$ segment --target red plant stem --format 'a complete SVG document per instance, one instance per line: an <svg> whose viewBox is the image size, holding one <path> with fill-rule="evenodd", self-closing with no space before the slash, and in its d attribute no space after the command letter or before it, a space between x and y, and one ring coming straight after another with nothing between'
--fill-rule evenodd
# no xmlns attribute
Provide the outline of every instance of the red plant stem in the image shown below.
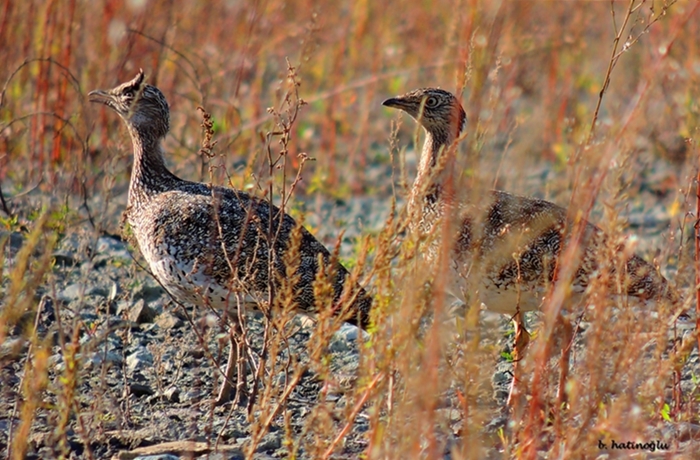
<svg viewBox="0 0 700 460"><path fill-rule="evenodd" d="M10 16L13 4L13 2L9 0L5 0L3 7L2 20L0 23L0 42L7 43L5 36L6 35L8 20Z"/></svg>
<svg viewBox="0 0 700 460"><path fill-rule="evenodd" d="M700 321L700 168L697 172L696 183L696 209L695 213L696 221L694 226L695 234L695 271L696 305L696 334L699 350L700 348ZM698 154L698 164L700 164L700 149L696 145L696 150Z"/></svg>
<svg viewBox="0 0 700 460"><path fill-rule="evenodd" d="M76 0L70 0L68 16L65 26L65 33L66 41L62 55L61 62L65 67L70 68L72 51L72 39L73 33L72 29L75 16L76 4ZM55 113L66 113L66 98L67 94L68 78L62 78L59 88L58 97L54 107ZM53 140L53 146L51 154L51 167L53 168L61 158L61 146L62 134L56 134ZM54 124L54 133L62 133L61 126L62 121L55 119Z"/></svg>
<svg viewBox="0 0 700 460"><path fill-rule="evenodd" d="M39 73L37 79L37 93L36 106L38 112L45 112L49 111L48 95L50 90L49 83L51 68L51 63L47 61L39 61ZM45 34L41 50L41 57L49 57L51 54L51 45L54 41L57 17L52 16L55 4L54 0L50 0L46 6L43 29ZM35 159L35 164L39 165L39 174L44 171L46 158L43 153L46 136L45 115L39 115L36 120L36 125L37 133L36 138L38 141L34 146L33 154Z"/></svg>

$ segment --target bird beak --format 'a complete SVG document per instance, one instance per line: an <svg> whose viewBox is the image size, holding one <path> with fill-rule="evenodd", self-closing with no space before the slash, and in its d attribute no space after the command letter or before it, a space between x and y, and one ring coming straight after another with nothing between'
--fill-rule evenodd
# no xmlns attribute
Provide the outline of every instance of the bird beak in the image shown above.
<svg viewBox="0 0 700 460"><path fill-rule="evenodd" d="M382 102L383 106L405 110L408 106L406 102L403 99L399 98L391 98Z"/></svg>
<svg viewBox="0 0 700 460"><path fill-rule="evenodd" d="M106 91L102 90L94 90L89 93L88 96L89 101L99 103L106 105L110 105L108 104L113 100L111 94Z"/></svg>

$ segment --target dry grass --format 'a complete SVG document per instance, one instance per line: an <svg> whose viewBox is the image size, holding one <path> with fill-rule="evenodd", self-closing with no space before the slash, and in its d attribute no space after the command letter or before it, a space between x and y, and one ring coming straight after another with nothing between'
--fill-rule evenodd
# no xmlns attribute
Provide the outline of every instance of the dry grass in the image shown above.
<svg viewBox="0 0 700 460"><path fill-rule="evenodd" d="M590 288L586 302L586 333L579 338L569 384L570 408L553 407L556 376L553 315L546 316L523 367L525 394L501 429L485 430L501 409L492 398L492 378L500 350L497 333L480 323L478 305L469 305L457 321L449 320L450 300L441 281L447 262L428 267L418 256L418 236L402 233L407 219L400 211L415 171L415 132L408 122L399 129L379 103L385 98L420 86L440 86L460 93L468 116L467 134L460 144L456 186L474 196L494 184L499 188L568 205L574 218L592 218L615 240L637 232L636 249L661 268L692 304L696 275L689 238L696 218L693 178L698 174L697 128L700 117L700 13L695 2L676 2L667 11L661 1L599 2L360 1L337 4L310 1L218 2L105 1L101 3L4 1L0 13L0 161L0 180L3 196L3 244L9 248L9 232L28 232L22 250L11 260L3 256L0 322L0 346L9 342L9 331L28 317L24 333L31 345L17 358L25 361L19 395L0 389L0 397L14 405L18 424L11 424L12 456L20 459L30 447L30 431L48 415L59 455L68 455L67 430L74 430L87 446L107 415L130 427L129 407L84 409L76 402L81 362L76 357L82 333L92 334L89 323L57 324L64 365L54 379L48 379L52 344L31 329L39 304L55 296L55 277L49 260L56 241L86 227L96 235L119 230L114 210L128 183L131 153L127 134L116 116L86 103L86 92L130 79L143 66L150 83L158 85L171 103L171 133L165 145L173 171L184 178L224 183L269 197L298 216L305 201L308 221L314 220L314 197L350 201L358 197L397 202L397 212L341 254L375 296L377 327L361 350L359 368L344 408L335 407L322 389L301 433L292 431L285 403L307 369L333 386L327 351L337 320L320 318L308 346L308 359L301 361L282 352L295 328L288 313L273 318L267 327L252 414L247 456L273 424L285 429L288 451L313 458L343 457L343 442L360 413L371 421L364 437L366 458L437 458L448 448L455 458L592 458L601 454L599 443L620 440L642 442L670 438L669 457L687 444L678 433L698 423L697 367L683 370L688 342L670 351L665 306L639 306L624 298L608 296L603 282ZM548 312L568 305L565 282L553 287ZM626 224L649 218L662 230L656 234ZM214 121L202 143L201 105ZM332 222L312 232L340 235L344 228ZM52 407L43 400L45 390L56 396ZM328 292L327 281L319 279L318 292ZM281 372L288 376L283 384L273 378ZM295 67L291 80L287 60ZM47 296L37 299L38 286Z"/></svg>

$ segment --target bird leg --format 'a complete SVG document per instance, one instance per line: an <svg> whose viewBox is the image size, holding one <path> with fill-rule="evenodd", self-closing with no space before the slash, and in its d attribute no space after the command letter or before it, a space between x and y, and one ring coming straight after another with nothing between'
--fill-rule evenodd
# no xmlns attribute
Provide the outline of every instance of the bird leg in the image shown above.
<svg viewBox="0 0 700 460"><path fill-rule="evenodd" d="M574 329L570 321L562 316L560 316L559 320L561 327L561 341L560 371L557 389L556 404L551 410L554 421L554 427L557 434L561 435L562 419L562 411L565 410L568 403L568 397L566 391L566 386L569 371L571 348L573 344Z"/></svg>
<svg viewBox="0 0 700 460"><path fill-rule="evenodd" d="M235 396L234 404L245 404L246 382L246 371L244 347L243 341L239 339L237 332L237 322L229 328L229 354L225 372L224 379L220 387L218 396L215 402L216 405L220 405L230 401L231 397L232 384L235 373L236 377Z"/></svg>
<svg viewBox="0 0 700 460"><path fill-rule="evenodd" d="M568 319L561 317L562 335L562 344L560 360L560 373L557 391L557 407L559 411L567 402L566 385L570 363L570 354L573 343L573 327L571 323Z"/></svg>
<svg viewBox="0 0 700 460"><path fill-rule="evenodd" d="M513 359L513 376L506 404L507 406L511 406L516 396L518 395L516 389L516 383L518 379L518 362L523 359L525 350L529 343L531 335L526 328L519 307L512 319L514 324L515 336L515 341L512 355Z"/></svg>
<svg viewBox="0 0 700 460"><path fill-rule="evenodd" d="M523 319L522 318L522 314L518 308L518 310L513 318L515 335L515 340L513 354L514 361L520 361L524 356L524 352L530 341L531 335L527 330Z"/></svg>

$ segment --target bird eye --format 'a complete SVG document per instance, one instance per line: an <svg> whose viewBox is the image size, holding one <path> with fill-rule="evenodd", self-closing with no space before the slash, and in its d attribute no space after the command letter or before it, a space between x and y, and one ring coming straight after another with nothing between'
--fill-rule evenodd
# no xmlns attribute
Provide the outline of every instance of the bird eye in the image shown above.
<svg viewBox="0 0 700 460"><path fill-rule="evenodd" d="M426 99L425 106L428 108L434 108L438 106L438 100L436 97L432 96L431 96Z"/></svg>
<svg viewBox="0 0 700 460"><path fill-rule="evenodd" d="M128 99L133 99L134 95L134 93L133 89L126 89L128 90L124 90L122 94L123 98Z"/></svg>

